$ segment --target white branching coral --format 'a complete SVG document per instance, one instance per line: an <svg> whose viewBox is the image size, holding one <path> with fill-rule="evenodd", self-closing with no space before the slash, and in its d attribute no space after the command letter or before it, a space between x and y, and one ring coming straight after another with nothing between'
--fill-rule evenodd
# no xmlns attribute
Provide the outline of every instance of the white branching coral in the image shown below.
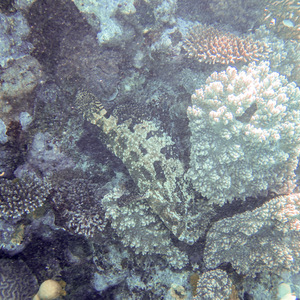
<svg viewBox="0 0 300 300"><path fill-rule="evenodd" d="M286 78L275 72L271 73L267 62L263 62L257 65L253 62L239 72L233 67L228 67L225 72L214 73L207 79L206 85L192 96L192 106L188 108L191 132L191 151L189 175L193 183L194 188L213 203L221 205L226 201L231 201L235 198L245 199L246 197L259 195L268 190L279 192L290 192L294 189L295 177L294 171L298 162L297 158L300 152L300 92L294 83L288 83Z"/></svg>
<svg viewBox="0 0 300 300"><path fill-rule="evenodd" d="M273 199L253 211L249 211L236 215L231 218L226 218L217 222L212 226L207 235L204 256L204 261L207 268L214 268L224 262L230 262L237 272L244 275L254 276L258 272L272 272L280 275L281 271L288 270L294 273L298 273L300 269L300 194L291 194L286 196L280 196Z"/></svg>

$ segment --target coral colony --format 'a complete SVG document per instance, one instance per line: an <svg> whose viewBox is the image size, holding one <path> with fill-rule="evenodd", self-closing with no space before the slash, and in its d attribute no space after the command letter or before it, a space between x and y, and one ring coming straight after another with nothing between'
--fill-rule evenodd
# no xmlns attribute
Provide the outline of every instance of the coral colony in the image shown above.
<svg viewBox="0 0 300 300"><path fill-rule="evenodd" d="M295 0L252 0L251 4L237 0L212 1L162 0L42 0L7 0L0 4L0 278L0 299L185 299L189 300L244 299L300 299L300 205L299 182L300 128L300 14L300 2Z"/></svg>

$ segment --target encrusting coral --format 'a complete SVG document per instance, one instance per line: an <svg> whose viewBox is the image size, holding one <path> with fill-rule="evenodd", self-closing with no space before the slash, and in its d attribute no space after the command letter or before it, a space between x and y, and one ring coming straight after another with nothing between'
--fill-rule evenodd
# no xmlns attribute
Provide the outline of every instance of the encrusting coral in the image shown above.
<svg viewBox="0 0 300 300"><path fill-rule="evenodd" d="M244 62L257 61L267 56L268 50L266 44L249 38L241 38L230 33L221 31L213 27L199 24L192 28L184 42L183 48L185 49L189 58L193 58L201 62L213 64L217 63L226 64L233 64L239 62Z"/></svg>
<svg viewBox="0 0 300 300"><path fill-rule="evenodd" d="M298 157L300 153L300 92L295 83L288 83L287 78L269 70L268 62L262 62L258 65L252 63L238 72L234 67L228 67L225 72L214 73L207 79L206 85L192 96L192 105L188 109L189 124L191 129L191 141L190 168L187 175L192 180L194 188L213 203L221 205L227 201L231 202L235 198L245 199L246 197L262 195L268 190L272 190L278 193L291 193L295 185L295 170L298 164Z"/></svg>

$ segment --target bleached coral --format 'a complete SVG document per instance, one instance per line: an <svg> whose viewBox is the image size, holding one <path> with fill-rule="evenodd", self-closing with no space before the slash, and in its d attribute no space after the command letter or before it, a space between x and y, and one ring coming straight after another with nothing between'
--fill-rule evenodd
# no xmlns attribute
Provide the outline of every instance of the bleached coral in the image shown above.
<svg viewBox="0 0 300 300"><path fill-rule="evenodd" d="M208 268L214 268L224 262L230 262L239 274L255 276L257 272L271 272L280 275L282 271L288 270L294 273L298 273L300 269L300 256L299 252L300 242L300 194L291 194L286 196L280 196L271 200L253 211L249 211L236 215L231 218L226 218L215 223L208 232L204 254L204 262Z"/></svg>
<svg viewBox="0 0 300 300"><path fill-rule="evenodd" d="M269 190L280 192L292 192L295 182L295 175L294 171L297 167L300 150L300 92L295 83L288 83L287 79L275 72L271 73L267 62L263 62L258 65L252 63L239 72L234 68L228 67L225 72L214 73L206 80L206 85L192 96L192 106L188 108L188 115L192 134L191 139L192 146L190 160L190 168L188 174L192 181L194 188L213 203L221 205L227 200L231 201L235 198L244 199L251 196L257 196Z"/></svg>

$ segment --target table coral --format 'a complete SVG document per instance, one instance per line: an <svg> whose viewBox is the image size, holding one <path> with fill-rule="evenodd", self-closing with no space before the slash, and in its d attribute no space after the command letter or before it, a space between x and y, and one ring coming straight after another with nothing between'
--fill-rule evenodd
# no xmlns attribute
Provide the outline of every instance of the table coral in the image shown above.
<svg viewBox="0 0 300 300"><path fill-rule="evenodd" d="M226 64L233 64L239 62L245 62L256 61L267 56L268 52L268 48L265 44L258 41L255 41L250 38L242 38L230 33L221 31L211 26L209 26L198 24L192 28L184 42L183 48L186 50L188 57L193 58L201 62L213 64L217 63Z"/></svg>

